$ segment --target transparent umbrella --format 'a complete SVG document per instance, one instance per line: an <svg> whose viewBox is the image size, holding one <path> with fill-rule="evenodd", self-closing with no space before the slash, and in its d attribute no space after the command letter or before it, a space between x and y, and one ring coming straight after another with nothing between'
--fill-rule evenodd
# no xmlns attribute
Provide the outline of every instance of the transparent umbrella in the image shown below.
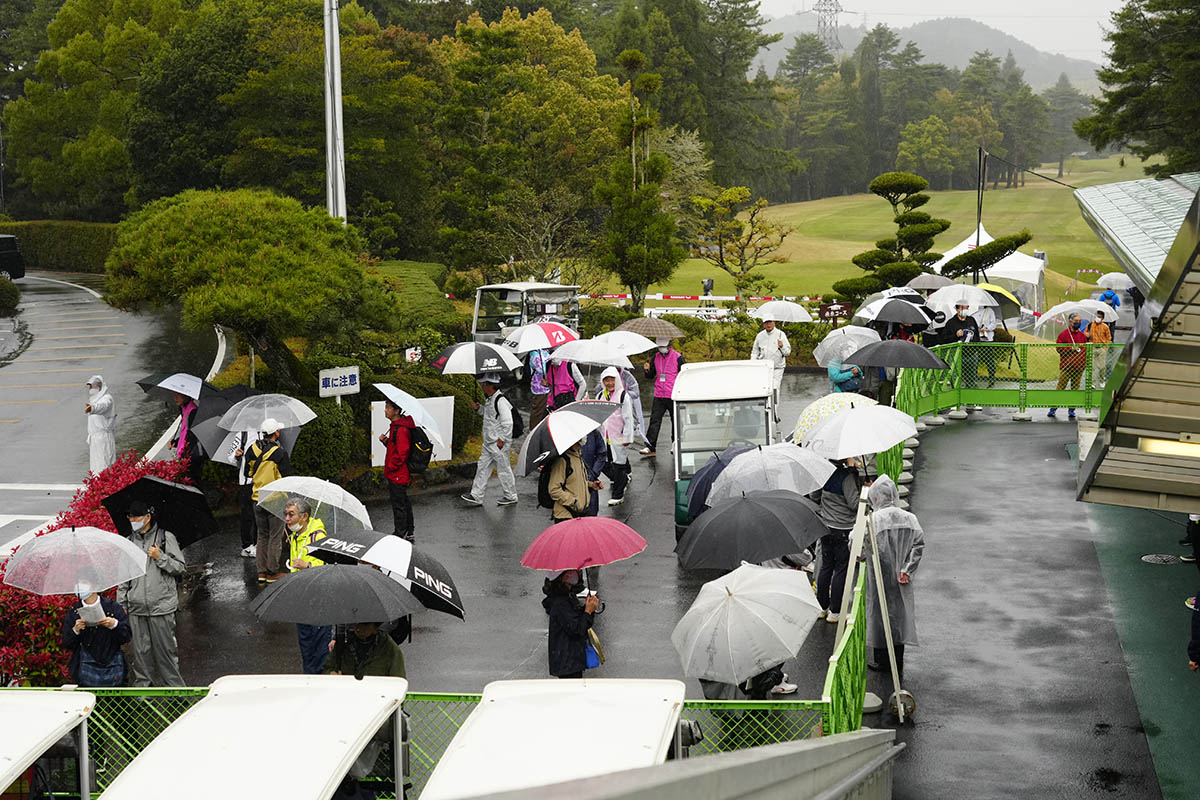
<svg viewBox="0 0 1200 800"><path fill-rule="evenodd" d="M286 506L294 498L301 498L310 505L310 517L322 520L326 532L331 536L337 536L339 530L356 530L370 527L370 518L365 506L356 498L340 486L314 477L302 476L290 476L275 480L260 488L258 505L276 517L283 519Z"/></svg>
<svg viewBox="0 0 1200 800"><path fill-rule="evenodd" d="M755 491L781 489L803 494L808 494L822 487L835 470L830 460L790 443L785 442L753 449L735 456L713 482L706 503L711 506L721 501Z"/></svg>
<svg viewBox="0 0 1200 800"><path fill-rule="evenodd" d="M305 404L299 400L286 395L270 393L248 397L236 403L227 410L218 422L219 427L232 431L261 431L266 420L275 420L283 428L299 427L316 418L316 414Z"/></svg>
<svg viewBox="0 0 1200 800"><path fill-rule="evenodd" d="M850 325L835 329L825 336L813 351L814 358L820 366L827 367L833 358L841 358L855 351L868 344L880 341L882 337L875 331L865 327L854 325Z"/></svg>
<svg viewBox="0 0 1200 800"><path fill-rule="evenodd" d="M826 418L847 408L854 406L863 407L877 404L877 400L851 392L835 392L819 398L811 403L802 411L797 420L793 433L793 438L798 441L804 437L809 431Z"/></svg>
<svg viewBox="0 0 1200 800"><path fill-rule="evenodd" d="M626 353L608 341L596 339L584 339L567 343L557 348L550 357L552 362L566 361L595 366L610 366L632 368L632 364Z"/></svg>
<svg viewBox="0 0 1200 800"><path fill-rule="evenodd" d="M830 416L812 429L802 438L801 444L821 456L831 459L842 459L881 452L917 434L912 417L893 408L877 405L863 407L851 407Z"/></svg>
<svg viewBox="0 0 1200 800"><path fill-rule="evenodd" d="M4 580L6 584L41 595L70 594L80 591L102 591L145 574L147 561L147 554L127 539L115 533L92 527L58 529L35 537L19 547L7 563Z"/></svg>

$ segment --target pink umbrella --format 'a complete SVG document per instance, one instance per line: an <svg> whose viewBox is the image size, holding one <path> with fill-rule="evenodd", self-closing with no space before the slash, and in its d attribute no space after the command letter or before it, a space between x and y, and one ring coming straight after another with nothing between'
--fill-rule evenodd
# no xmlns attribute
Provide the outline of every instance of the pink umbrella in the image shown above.
<svg viewBox="0 0 1200 800"><path fill-rule="evenodd" d="M509 334L504 343L508 347L521 354L540 349L553 349L561 345L578 339L578 334L570 328L562 324L554 322L540 322L526 325L516 329Z"/></svg>
<svg viewBox="0 0 1200 800"><path fill-rule="evenodd" d="M647 546L647 541L627 525L614 519L597 517L581 517L552 525L536 537L522 556L521 563L531 569L561 572L565 570L604 565L629 558L643 551Z"/></svg>

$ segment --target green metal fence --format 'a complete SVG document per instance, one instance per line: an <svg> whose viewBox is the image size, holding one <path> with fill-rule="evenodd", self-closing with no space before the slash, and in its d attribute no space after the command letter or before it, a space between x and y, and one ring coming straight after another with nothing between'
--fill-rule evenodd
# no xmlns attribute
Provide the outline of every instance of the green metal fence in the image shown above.
<svg viewBox="0 0 1200 800"><path fill-rule="evenodd" d="M853 593L851 614L842 637L830 661L823 692L822 702L826 705L824 731L830 734L850 732L861 728L866 686L865 619L866 593L866 565L860 565L858 578Z"/></svg>

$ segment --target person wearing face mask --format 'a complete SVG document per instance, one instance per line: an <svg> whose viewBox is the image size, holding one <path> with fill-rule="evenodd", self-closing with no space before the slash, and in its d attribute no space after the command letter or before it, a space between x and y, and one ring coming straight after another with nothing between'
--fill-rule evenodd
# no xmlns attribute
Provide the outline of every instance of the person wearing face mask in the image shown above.
<svg viewBox="0 0 1200 800"><path fill-rule="evenodd" d="M969 306L965 303L958 303L956 307L956 314L943 326L942 343L960 343L964 345L961 364L962 385L965 389L974 387L978 372L978 349L972 346L981 340L978 322L968 314Z"/></svg>
<svg viewBox="0 0 1200 800"><path fill-rule="evenodd" d="M1079 314L1073 312L1068 319L1068 327L1057 336L1060 371L1056 387L1060 391L1068 387L1073 390L1079 390L1087 361L1086 354L1087 335L1082 329L1082 321ZM1068 410L1068 420L1076 420L1076 410L1071 406ZM1049 409L1047 417L1056 418L1057 407Z"/></svg>
<svg viewBox="0 0 1200 800"><path fill-rule="evenodd" d="M821 616L831 623L838 623L849 560L849 534L856 521L861 490L857 459L852 457L842 462L834 462L837 467L822 489L820 500L820 516L830 532L820 538L820 563L817 579L816 597L822 609Z"/></svg>
<svg viewBox="0 0 1200 800"><path fill-rule="evenodd" d="M786 358L791 352L791 345L785 333L777 327L775 321L768 319L763 321L761 330L755 337L750 356L751 360L765 360L773 366L775 420L779 422L779 394L786 363Z"/></svg>
<svg viewBox="0 0 1200 800"><path fill-rule="evenodd" d="M89 471L94 474L102 471L116 461L116 452L114 432L116 415L115 402L100 374L90 377L86 385L89 396L85 409L88 419Z"/></svg>
<svg viewBox="0 0 1200 800"><path fill-rule="evenodd" d="M117 587L117 601L128 613L132 633L133 685L138 687L157 686L185 686L178 664L178 651L175 633L178 598L177 579L183 575L186 564L174 534L160 528L154 519L153 510L143 501L133 501L126 512L132 531L129 540L147 554L146 573Z"/></svg>
<svg viewBox="0 0 1200 800"><path fill-rule="evenodd" d="M288 532L289 557L288 566L290 572L322 566L324 562L308 552L308 545L326 537L324 522L313 516L311 506L305 498L293 496L286 502L284 510L284 522ZM329 650L332 628L327 625L322 626L297 624L297 633L304 674L321 674Z"/></svg>
<svg viewBox="0 0 1200 800"><path fill-rule="evenodd" d="M674 384L680 369L685 364L685 358L677 351L673 349L669 338L661 337L656 340L657 350L652 359L644 364L644 375L654 381L654 389L651 418L646 435L648 445L639 452L644 456L655 456L658 435L664 414L670 414L671 418L673 441L676 428L671 397Z"/></svg>
<svg viewBox="0 0 1200 800"><path fill-rule="evenodd" d="M126 671L126 663L120 647L131 640L132 632L127 613L117 601L101 595L82 585L77 593L80 602L69 610L64 620L61 635L61 647L71 652L68 671L71 682L81 687L114 687L123 685ZM96 622L87 621L81 614L93 619L102 614Z"/></svg>
<svg viewBox="0 0 1200 800"><path fill-rule="evenodd" d="M548 670L551 675L558 678L581 678L587 666L586 648L589 630L600 607L598 595L589 593L582 604L577 594L582 585L580 570L567 570L552 579L547 577L543 586L544 597L542 604L549 618L548 637Z"/></svg>

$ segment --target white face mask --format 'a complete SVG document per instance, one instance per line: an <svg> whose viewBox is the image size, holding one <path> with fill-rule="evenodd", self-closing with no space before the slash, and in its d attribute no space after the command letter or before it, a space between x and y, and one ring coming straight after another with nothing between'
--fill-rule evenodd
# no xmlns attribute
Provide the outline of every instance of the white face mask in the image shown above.
<svg viewBox="0 0 1200 800"><path fill-rule="evenodd" d="M300 523L294 523L287 526L290 531L294 533L300 531L302 527Z"/></svg>
<svg viewBox="0 0 1200 800"><path fill-rule="evenodd" d="M136 520L131 520L130 523L132 530L136 532L141 531L144 527L147 521L140 519Z"/></svg>
<svg viewBox="0 0 1200 800"><path fill-rule="evenodd" d="M99 388L89 387L88 391L89 397L96 397L100 392Z"/></svg>
<svg viewBox="0 0 1200 800"><path fill-rule="evenodd" d="M669 349L669 346L661 346L657 348L659 353L664 355L668 353Z"/></svg>

